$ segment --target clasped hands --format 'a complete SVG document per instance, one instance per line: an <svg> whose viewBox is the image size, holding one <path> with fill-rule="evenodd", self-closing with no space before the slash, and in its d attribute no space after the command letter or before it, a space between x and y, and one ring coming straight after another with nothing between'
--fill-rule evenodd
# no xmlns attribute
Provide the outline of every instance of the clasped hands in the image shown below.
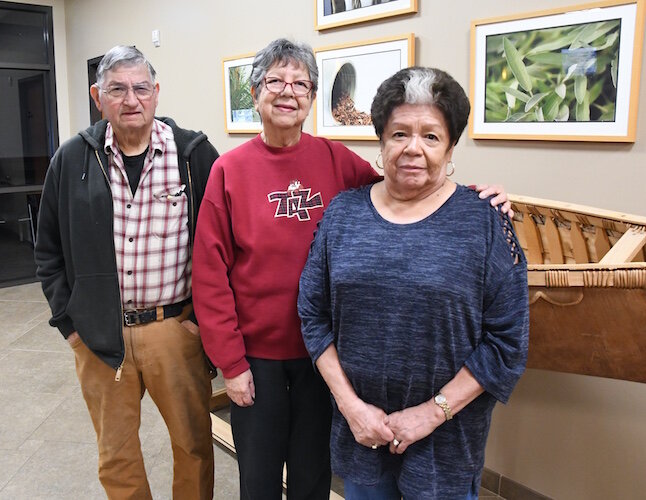
<svg viewBox="0 0 646 500"><path fill-rule="evenodd" d="M428 402L399 411L387 414L380 408L357 399L352 405L341 410L348 423L357 443L374 449L379 446L388 445L390 453L401 454L412 444L430 435L444 420L435 410L434 405Z"/></svg>

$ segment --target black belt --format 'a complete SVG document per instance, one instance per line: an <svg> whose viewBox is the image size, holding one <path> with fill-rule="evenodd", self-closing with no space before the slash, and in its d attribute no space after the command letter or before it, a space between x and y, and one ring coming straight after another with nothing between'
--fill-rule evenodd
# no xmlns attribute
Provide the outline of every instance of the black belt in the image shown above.
<svg viewBox="0 0 646 500"><path fill-rule="evenodd" d="M129 327L156 321L161 321L164 319L178 316L182 313L183 309L186 305L191 303L192 299L190 297L182 301L174 304L159 306L155 308L143 309L138 309L124 310L124 325Z"/></svg>

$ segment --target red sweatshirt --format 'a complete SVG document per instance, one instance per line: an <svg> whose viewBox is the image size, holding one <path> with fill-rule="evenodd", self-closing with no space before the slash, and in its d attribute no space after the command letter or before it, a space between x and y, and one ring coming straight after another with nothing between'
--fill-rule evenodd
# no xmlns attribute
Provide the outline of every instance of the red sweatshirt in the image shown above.
<svg viewBox="0 0 646 500"><path fill-rule="evenodd" d="M260 136L221 156L213 165L199 213L193 256L193 299L205 351L214 364L221 368L226 379L234 377L249 369L245 356L277 360L294 359L308 357L302 338L296 307L299 277L304 266L316 226L331 199L342 190L360 186L377 180L378 176L368 163L341 144L303 133L300 142L293 147L273 148L265 145Z"/></svg>

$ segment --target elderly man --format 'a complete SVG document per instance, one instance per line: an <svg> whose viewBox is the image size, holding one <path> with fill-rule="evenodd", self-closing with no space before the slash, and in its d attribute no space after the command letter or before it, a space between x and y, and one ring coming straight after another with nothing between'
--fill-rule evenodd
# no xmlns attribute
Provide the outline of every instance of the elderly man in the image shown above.
<svg viewBox="0 0 646 500"><path fill-rule="evenodd" d="M74 350L77 374L97 435L99 454L99 477L109 498L151 498L138 435L142 395L147 389L168 426L174 458L173 498L185 499L212 498L213 488L213 453L209 418L210 378L197 327L192 320L191 285L191 250L197 215L210 169L218 154L203 133L182 129L169 119L154 119L159 91L153 67L135 47L116 46L105 55L97 69L97 83L90 88L92 99L106 118L63 144L51 161L42 196L35 253L39 277L53 313L49 324L58 328Z"/></svg>

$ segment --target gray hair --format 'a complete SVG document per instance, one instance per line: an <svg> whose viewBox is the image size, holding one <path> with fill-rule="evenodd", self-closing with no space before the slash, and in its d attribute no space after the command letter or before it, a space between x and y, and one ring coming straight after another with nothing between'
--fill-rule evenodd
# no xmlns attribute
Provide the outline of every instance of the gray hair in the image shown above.
<svg viewBox="0 0 646 500"><path fill-rule="evenodd" d="M383 82L379 87L371 107L371 115L376 134L381 139L386 125L394 109L403 104L431 105L435 107L442 113L448 129L451 147L457 143L467 123L470 110L470 104L465 92L458 82L447 73L436 68L420 67L404 68Z"/></svg>
<svg viewBox="0 0 646 500"><path fill-rule="evenodd" d="M310 46L304 43L298 42L292 42L284 38L275 40L257 53L253 61L250 79L251 88L255 89L259 89L264 82L265 75L270 67L277 63L284 65L292 63L304 65L308 71L309 77L313 84L313 94L318 90L318 70L314 54Z"/></svg>
<svg viewBox="0 0 646 500"><path fill-rule="evenodd" d="M432 92L432 88L437 79L437 74L432 68L426 68L428 71L423 71L413 72L411 75L405 90L404 102L408 104L427 104L434 103L436 99Z"/></svg>
<svg viewBox="0 0 646 500"><path fill-rule="evenodd" d="M119 45L110 49L102 58L97 69L96 77L98 86L101 87L104 82L106 72L117 68L121 66L133 66L144 65L147 67L152 83L155 83L156 72L151 64L146 58L143 53L133 46L127 46Z"/></svg>

